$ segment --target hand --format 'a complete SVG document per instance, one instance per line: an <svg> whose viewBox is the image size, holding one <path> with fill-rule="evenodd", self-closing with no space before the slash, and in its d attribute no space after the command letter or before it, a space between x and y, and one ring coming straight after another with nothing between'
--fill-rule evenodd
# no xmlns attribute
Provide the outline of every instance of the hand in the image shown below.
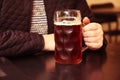
<svg viewBox="0 0 120 80"><path fill-rule="evenodd" d="M44 41L45 42L44 49L42 50L50 51L54 51L55 47L54 34L46 34L48 35L43 35Z"/></svg>
<svg viewBox="0 0 120 80"><path fill-rule="evenodd" d="M103 33L102 26L100 24L96 23L90 23L90 21L86 16L83 20L83 22L85 25L83 28L83 36L86 46L88 46L89 49L94 50L101 48L103 44Z"/></svg>

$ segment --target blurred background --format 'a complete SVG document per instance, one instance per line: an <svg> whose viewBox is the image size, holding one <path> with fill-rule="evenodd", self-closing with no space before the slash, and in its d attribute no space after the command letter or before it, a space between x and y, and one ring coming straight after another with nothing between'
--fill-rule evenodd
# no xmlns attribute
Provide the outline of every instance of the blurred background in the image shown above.
<svg viewBox="0 0 120 80"><path fill-rule="evenodd" d="M109 43L115 43L120 42L120 1L118 0L87 0L89 6L95 15L96 18L98 18L99 22L100 23L102 24L104 32L105 32L105 36L107 39ZM105 13L104 11L105 9Z"/></svg>
<svg viewBox="0 0 120 80"><path fill-rule="evenodd" d="M120 0L87 0L87 1L89 5L94 4L103 3L110 2L114 4L116 8L117 7L120 7Z"/></svg>

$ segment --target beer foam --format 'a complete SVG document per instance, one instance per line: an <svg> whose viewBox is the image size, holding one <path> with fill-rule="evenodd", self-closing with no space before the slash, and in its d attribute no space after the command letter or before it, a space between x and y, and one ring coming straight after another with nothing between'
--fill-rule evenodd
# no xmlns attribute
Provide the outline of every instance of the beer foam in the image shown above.
<svg viewBox="0 0 120 80"><path fill-rule="evenodd" d="M55 25L65 25L63 26L67 25L65 26L74 25L80 25L82 23L80 22L72 21L69 21L65 22L54 22Z"/></svg>
<svg viewBox="0 0 120 80"><path fill-rule="evenodd" d="M56 21L53 23L56 25L65 25L63 26L67 25L65 26L74 25L80 25L81 23L81 21L80 20L76 18L70 17L68 18L68 17L65 19L70 19L71 18L72 19L73 18L75 20L68 20Z"/></svg>

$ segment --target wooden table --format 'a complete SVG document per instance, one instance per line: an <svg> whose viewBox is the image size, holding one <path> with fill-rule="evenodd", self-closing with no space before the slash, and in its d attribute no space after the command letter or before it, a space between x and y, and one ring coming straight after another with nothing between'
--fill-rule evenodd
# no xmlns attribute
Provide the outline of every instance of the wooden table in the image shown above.
<svg viewBox="0 0 120 80"><path fill-rule="evenodd" d="M118 7L114 7L116 8L106 8L96 9L92 9L92 12L96 14L110 14L108 13L113 14L120 14L120 8Z"/></svg>
<svg viewBox="0 0 120 80"><path fill-rule="evenodd" d="M41 55L31 56L22 57L10 58L1 57L0 60L0 80L120 80L120 43L111 43L113 44L108 44L107 49L106 47L106 52L84 52L83 59L82 63L74 65L64 65L56 63L55 62L54 57L54 53L53 52L49 52Z"/></svg>

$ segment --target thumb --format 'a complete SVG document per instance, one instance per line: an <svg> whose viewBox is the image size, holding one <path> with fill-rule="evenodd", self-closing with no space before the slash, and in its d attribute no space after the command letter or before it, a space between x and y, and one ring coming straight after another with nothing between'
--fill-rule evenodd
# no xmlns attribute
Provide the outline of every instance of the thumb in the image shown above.
<svg viewBox="0 0 120 80"><path fill-rule="evenodd" d="M84 17L83 20L83 24L87 25L88 24L90 23L90 19L88 17Z"/></svg>

